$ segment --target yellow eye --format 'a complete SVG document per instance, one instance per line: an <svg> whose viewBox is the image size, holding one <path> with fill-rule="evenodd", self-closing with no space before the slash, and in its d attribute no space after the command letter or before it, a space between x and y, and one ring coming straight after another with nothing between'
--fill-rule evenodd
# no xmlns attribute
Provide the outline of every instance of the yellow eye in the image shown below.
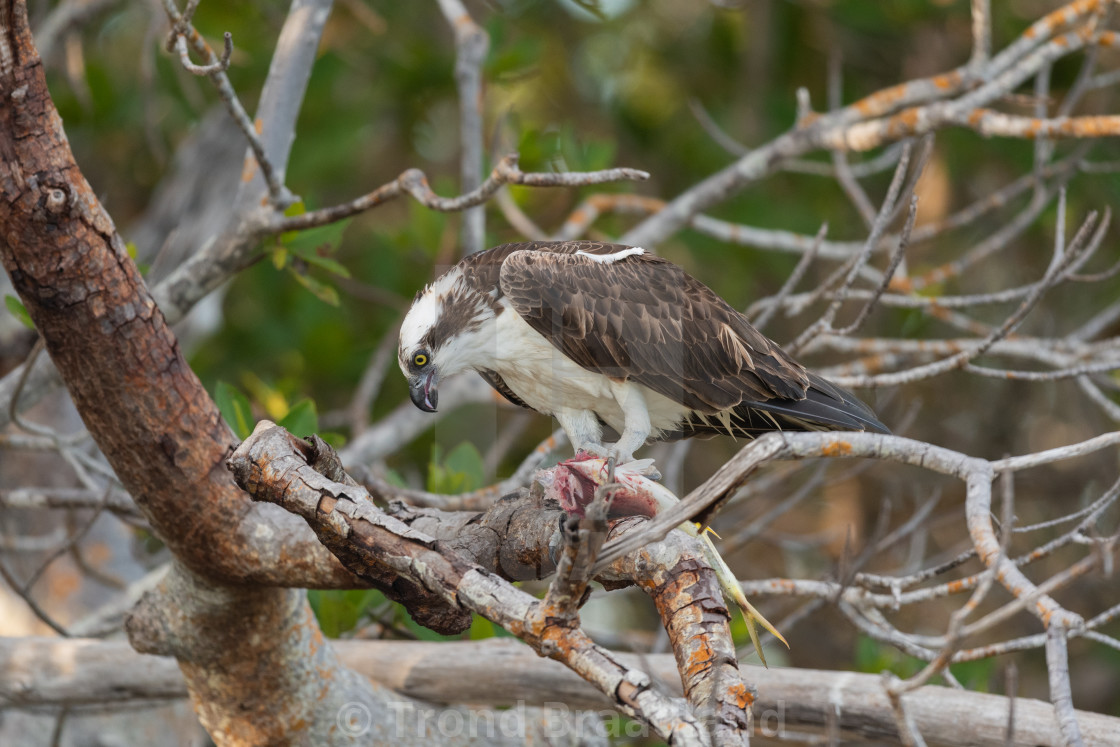
<svg viewBox="0 0 1120 747"><path fill-rule="evenodd" d="M415 366L420 367L425 366L428 362L428 356L423 353L417 353L413 358L413 362Z"/></svg>

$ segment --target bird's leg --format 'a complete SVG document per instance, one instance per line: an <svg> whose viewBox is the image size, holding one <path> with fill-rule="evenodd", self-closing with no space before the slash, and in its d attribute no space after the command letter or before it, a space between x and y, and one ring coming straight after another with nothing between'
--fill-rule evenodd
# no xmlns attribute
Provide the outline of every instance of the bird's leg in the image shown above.
<svg viewBox="0 0 1120 747"><path fill-rule="evenodd" d="M607 457L608 449L602 444L602 427L598 419L593 412L586 410L562 408L555 411L554 415L577 453L582 451L595 456Z"/></svg>
<svg viewBox="0 0 1120 747"><path fill-rule="evenodd" d="M625 425L619 440L609 449L609 455L616 457L616 464L626 464L634 461L633 452L645 444L652 429L644 396L636 385L626 382L612 382L611 387L612 393L623 412ZM651 465L644 473L656 479L660 479L660 473Z"/></svg>

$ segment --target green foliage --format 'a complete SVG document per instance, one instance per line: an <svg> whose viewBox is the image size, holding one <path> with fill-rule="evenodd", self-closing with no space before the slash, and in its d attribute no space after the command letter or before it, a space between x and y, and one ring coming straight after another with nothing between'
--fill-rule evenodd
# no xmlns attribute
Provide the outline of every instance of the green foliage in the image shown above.
<svg viewBox="0 0 1120 747"><path fill-rule="evenodd" d="M216 385L214 392L214 399L223 417L238 438L244 440L251 434L255 423L249 398L235 387L223 381L219 381Z"/></svg>
<svg viewBox="0 0 1120 747"><path fill-rule="evenodd" d="M307 397L292 405L288 412L278 423L292 434L302 438L319 432L318 418L314 402Z"/></svg>
<svg viewBox="0 0 1120 747"><path fill-rule="evenodd" d="M130 241L126 243L126 250L129 256L136 264L137 268L141 275L147 275L151 265L144 263L137 262L138 252L138 248L134 242Z"/></svg>
<svg viewBox="0 0 1120 747"><path fill-rule="evenodd" d="M907 678L912 676L922 668L923 663L919 660L901 653L895 648L866 636L860 636L857 640L854 655L855 668L859 671L867 673L877 674L885 671L889 671L902 678Z"/></svg>
<svg viewBox="0 0 1120 747"><path fill-rule="evenodd" d="M991 658L955 663L950 668L953 675L967 690L981 692L989 692L991 684L1005 666L1005 662Z"/></svg>
<svg viewBox="0 0 1120 747"><path fill-rule="evenodd" d="M617 145L610 140L592 138L579 134L574 124L567 124L542 130L531 128L524 129L518 145L522 170L589 171L608 168L616 164Z"/></svg>
<svg viewBox="0 0 1120 747"><path fill-rule="evenodd" d="M305 437L319 432L317 409L313 401L307 397L290 405L281 393L252 377L246 377L247 381L270 418L297 437ZM237 436L243 440L250 435L256 422L250 398L236 387L224 381L218 381L214 389L214 399L223 417Z"/></svg>
<svg viewBox="0 0 1120 747"><path fill-rule="evenodd" d="M340 244L346 229L350 224L350 220L343 220L334 223L301 231L286 232L280 235L270 253L274 267L279 270L287 270L295 280L320 300L333 306L339 306L340 298L337 289L332 285L308 274L311 267L316 267L338 277L347 278L351 276L347 268L331 256ZM303 203L299 202L289 207L284 214L291 216L303 214L306 210Z"/></svg>
<svg viewBox="0 0 1120 747"><path fill-rule="evenodd" d="M331 638L337 638L354 629L365 613L373 607L381 605L387 601L381 592L370 589L358 589L356 590L307 590L308 601L325 635Z"/></svg>
<svg viewBox="0 0 1120 747"><path fill-rule="evenodd" d="M456 446L444 457L438 444L434 445L428 474L427 489L431 492L450 494L456 494L478 489L484 486L484 470L483 459L477 448L471 442L463 442Z"/></svg>
<svg viewBox="0 0 1120 747"><path fill-rule="evenodd" d="M514 637L510 633L500 626L495 624L488 620L476 614L472 616L472 623L468 631L468 636L470 640L479 640L497 637Z"/></svg>
<svg viewBox="0 0 1120 747"><path fill-rule="evenodd" d="M10 294L5 294L5 305L9 312L27 328L34 330L35 328L28 311L19 298Z"/></svg>

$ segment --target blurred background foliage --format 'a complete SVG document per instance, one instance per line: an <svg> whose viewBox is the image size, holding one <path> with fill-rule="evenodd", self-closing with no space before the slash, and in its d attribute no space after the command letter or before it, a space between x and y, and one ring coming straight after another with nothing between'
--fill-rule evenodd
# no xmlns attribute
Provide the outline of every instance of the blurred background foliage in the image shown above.
<svg viewBox="0 0 1120 747"><path fill-rule="evenodd" d="M669 199L734 160L698 121L697 107L746 148L768 141L793 125L797 88L809 90L815 109L826 109L829 60L842 64L844 102L913 77L950 70L968 59L970 48L968 0L751 0L711 3L688 0L493 0L467 4L491 38L486 67L485 129L497 153L518 150L523 171L582 170L628 165L652 173L650 182L568 190L513 188L512 197L537 224L551 231L589 194L619 190ZM220 322L187 343L191 363L239 432L266 415L297 429L326 430L337 445L351 436L343 413L372 354L422 283L458 258L458 216L437 214L402 199L315 234L285 237L262 248L262 259L235 279L223 297ZM452 34L434 2L338 1L327 26L298 126L287 182L309 210L351 199L414 167L422 168L439 194L457 194L459 148ZM119 3L83 32L63 64L51 66L51 88L79 163L125 235L143 216L177 149L216 104L215 92L160 49L167 22L147 3ZM1111 429L1068 382L1041 385L952 376L912 387L893 400L865 393L893 423L915 402L920 410L908 435L991 458L1069 442ZM775 543L736 556L745 575L823 574L871 533L884 495L896 501L895 524L910 515L920 496L898 469L867 489L849 479L829 486L778 525L780 532L812 538L831 530L828 541L806 540L800 554ZM398 479L439 491L467 490L506 475L553 426L534 417L517 447L489 471L477 422L490 418L498 431L519 414L473 406L441 423L437 445L429 432L388 461ZM990 140L962 131L942 132L921 188L920 222L945 216L1031 170L1031 142ZM866 229L834 179L780 172L725 202L711 214L735 222L812 234L827 220L830 239L863 239ZM686 229L657 248L741 308L782 285L797 257L731 246ZM230 78L252 112L287 6L285 2L202 2L195 24L215 45L228 29L236 42ZM794 635L787 661L804 666L913 673L916 662L857 634L835 613L822 608L812 626L828 635ZM376 617L381 632L431 637L372 591L310 593L326 632L339 636ZM1013 260L962 278L952 292L968 293L1029 282L1039 276L1052 249L1054 208L1015 244ZM1006 211L907 255L913 273L936 265L1000 226ZM1011 0L995 4L994 48L999 49L1058 2ZM919 311L878 310L867 332L916 337L956 334ZM1120 183L1113 175L1084 175L1070 190L1071 217L1118 202ZM1064 317L1084 319L1099 300L1063 287L1029 324L1060 325ZM692 449L684 488L694 486L742 445L720 440ZM1089 709L1120 709L1120 686L1100 687L1102 672L1075 683L1075 702ZM372 422L407 400L405 381L392 370L373 404ZM1003 661L963 666L957 676L982 689L998 679ZM487 209L487 245L521 239L492 204ZM597 221L591 236L618 236L637 219L609 214ZM933 529L929 542L949 547L963 536L959 517ZM779 320L768 333L780 342L791 339L813 316ZM1052 73L1056 93L1068 87L1078 70L1078 59L1061 62ZM1117 112L1115 95L1106 90L1089 95L1083 110ZM876 200L891 177L888 171L863 182ZM1024 677L1023 695L1045 696L1045 681ZM1093 154L1102 160L1117 156L1116 143L1104 143ZM947 608L931 612L932 630L943 631ZM1120 665L1113 651L1105 651L1101 671ZM1024 671L1041 651L1018 656ZM141 257L154 257L161 247L140 246ZM1010 101L1009 110L1030 111L1030 104ZM50 4L31 0L33 11L44 14ZM494 634L482 622L471 636ZM638 594L626 604L643 610ZM604 616L617 626L617 609Z"/></svg>

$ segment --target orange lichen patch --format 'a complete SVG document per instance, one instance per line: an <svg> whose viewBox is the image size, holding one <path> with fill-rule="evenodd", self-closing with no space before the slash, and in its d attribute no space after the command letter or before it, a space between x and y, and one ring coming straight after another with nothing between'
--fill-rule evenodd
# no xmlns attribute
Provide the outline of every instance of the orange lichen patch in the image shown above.
<svg viewBox="0 0 1120 747"><path fill-rule="evenodd" d="M975 577L968 577L966 578L952 581L946 584L946 591L950 594L954 594L969 590L974 587Z"/></svg>
<svg viewBox="0 0 1120 747"><path fill-rule="evenodd" d="M887 361L882 355L877 354L862 358L859 362L868 374L873 374L885 370Z"/></svg>
<svg viewBox="0 0 1120 747"><path fill-rule="evenodd" d="M589 205L600 212L616 209L639 210L649 213L655 213L661 210L665 205L664 201L656 198L627 194L597 194L587 199ZM580 212L578 209L573 217Z"/></svg>
<svg viewBox="0 0 1120 747"><path fill-rule="evenodd" d="M809 112L797 121L797 126L800 128L804 128L809 126L820 119L821 115L816 112Z"/></svg>
<svg viewBox="0 0 1120 747"><path fill-rule="evenodd" d="M889 119L887 123L887 129L890 134L895 137L900 136L914 132L917 128L920 108L916 107L911 107L900 112Z"/></svg>
<svg viewBox="0 0 1120 747"><path fill-rule="evenodd" d="M936 76L931 79L931 83L936 87L943 90L949 89L958 85L962 79L961 73L956 71Z"/></svg>
<svg viewBox="0 0 1120 747"><path fill-rule="evenodd" d="M1103 47L1114 47L1120 45L1120 34L1113 31L1101 31L1096 38L1096 44Z"/></svg>
<svg viewBox="0 0 1120 747"><path fill-rule="evenodd" d="M887 289L889 290L901 293L909 293L913 288L913 282L909 277L901 276L895 276L890 282Z"/></svg>
<svg viewBox="0 0 1120 747"><path fill-rule="evenodd" d="M685 671L689 679L693 679L700 676L705 672L711 669L713 661L716 657L706 639L698 638L699 644L696 648L689 652L686 663Z"/></svg>
<svg viewBox="0 0 1120 747"><path fill-rule="evenodd" d="M967 120L968 125L972 127L978 127L981 121L989 112L987 109L979 108L974 110L968 115Z"/></svg>
<svg viewBox="0 0 1120 747"><path fill-rule="evenodd" d="M586 209L581 207L572 212L568 217L568 221L583 224L588 222L591 218L599 213L597 210L590 213Z"/></svg>
<svg viewBox="0 0 1120 747"><path fill-rule="evenodd" d="M112 550L105 542L95 542L84 548L84 553L87 560L95 565L101 564L106 562L112 557Z"/></svg>
<svg viewBox="0 0 1120 747"><path fill-rule="evenodd" d="M797 591L797 585L792 579L782 578L777 578L769 581L767 584L777 592L796 593Z"/></svg>
<svg viewBox="0 0 1120 747"><path fill-rule="evenodd" d="M259 118L254 120L254 128L257 135L261 135L263 132L263 120Z"/></svg>
<svg viewBox="0 0 1120 747"><path fill-rule="evenodd" d="M1023 37L1028 39L1035 38L1037 31L1041 31L1045 34L1050 33L1056 28L1074 23L1082 16L1096 11L1100 4L1100 0L1076 0L1078 1L1050 13L1034 24L1024 32Z"/></svg>
<svg viewBox="0 0 1120 747"><path fill-rule="evenodd" d="M728 688L727 692L734 697L734 705L743 710L745 710L753 704L755 699L754 696L744 684L740 683L735 683Z"/></svg>
<svg viewBox="0 0 1120 747"><path fill-rule="evenodd" d="M249 182L255 174L257 164L255 158L250 155L245 158L241 175L241 179L243 183Z"/></svg>
<svg viewBox="0 0 1120 747"><path fill-rule="evenodd" d="M1111 136L1120 134L1120 116L1113 115L1082 116L1061 123L1060 131L1064 134L1081 137L1096 137Z"/></svg>
<svg viewBox="0 0 1120 747"><path fill-rule="evenodd" d="M846 441L835 441L824 446L821 453L825 456L830 457L846 456L852 453L852 445Z"/></svg>
<svg viewBox="0 0 1120 747"><path fill-rule="evenodd" d="M884 89L868 96L851 105L864 116L874 116L885 113L891 106L899 101L905 96L907 89L907 84L902 84Z"/></svg>
<svg viewBox="0 0 1120 747"><path fill-rule="evenodd" d="M936 284L955 276L957 273L952 263L948 263L932 269L919 277L918 281L921 287L925 287Z"/></svg>
<svg viewBox="0 0 1120 747"><path fill-rule="evenodd" d="M927 313L937 319L946 320L951 318L952 314L950 310L935 301L932 301L927 308Z"/></svg>
<svg viewBox="0 0 1120 747"><path fill-rule="evenodd" d="M68 597L77 591L80 586L80 576L73 570L69 568L59 568L61 569L51 571L48 582L49 596L55 600L61 600Z"/></svg>

